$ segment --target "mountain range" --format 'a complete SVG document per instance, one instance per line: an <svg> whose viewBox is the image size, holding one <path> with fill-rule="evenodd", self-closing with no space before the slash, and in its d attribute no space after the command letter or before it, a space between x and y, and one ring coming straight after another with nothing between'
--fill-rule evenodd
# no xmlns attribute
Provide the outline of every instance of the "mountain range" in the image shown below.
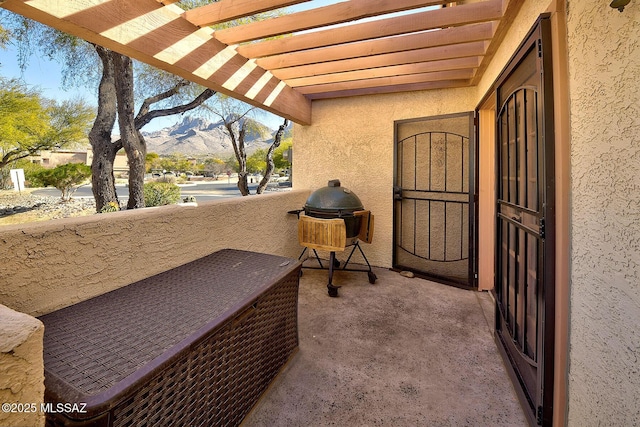
<svg viewBox="0 0 640 427"><path fill-rule="evenodd" d="M199 155L213 155L219 157L228 157L234 153L231 139L227 133L222 121L216 122L210 122L202 118L186 116L181 122L154 132L142 132L147 144L147 153L153 152L162 155L172 154ZM268 148L273 141L276 131L268 130L265 132L247 131L245 138L245 145L248 155L261 148ZM256 122L257 126L268 129L266 125Z"/></svg>

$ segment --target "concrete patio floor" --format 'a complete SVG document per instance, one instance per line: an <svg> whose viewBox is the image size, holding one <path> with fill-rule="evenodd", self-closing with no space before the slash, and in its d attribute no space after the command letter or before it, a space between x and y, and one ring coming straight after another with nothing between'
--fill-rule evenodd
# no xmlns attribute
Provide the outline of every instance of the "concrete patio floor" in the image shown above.
<svg viewBox="0 0 640 427"><path fill-rule="evenodd" d="M386 269L375 269L378 279L375 285L370 285L365 273L337 272L333 284L342 285L339 298L329 298L326 289L327 271L305 269L301 279L299 302L299 349L243 422L242 427L277 426L528 426L492 336L493 302L488 293L462 290L416 278L407 278Z"/></svg>

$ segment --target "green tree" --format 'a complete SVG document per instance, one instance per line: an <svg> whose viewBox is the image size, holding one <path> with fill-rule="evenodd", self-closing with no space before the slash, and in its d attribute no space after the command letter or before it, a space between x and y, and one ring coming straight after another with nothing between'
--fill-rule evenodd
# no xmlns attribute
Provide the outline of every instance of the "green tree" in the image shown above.
<svg viewBox="0 0 640 427"><path fill-rule="evenodd" d="M40 174L40 181L46 186L52 186L61 191L61 199L66 202L70 200L73 194L81 184L85 183L91 175L91 167L82 163L67 163L69 164L60 165L52 169L43 170Z"/></svg>
<svg viewBox="0 0 640 427"><path fill-rule="evenodd" d="M145 160L145 169L147 173L153 172L151 171L159 167L160 156L156 153L147 153Z"/></svg>
<svg viewBox="0 0 640 427"><path fill-rule="evenodd" d="M15 80L0 79L0 139L0 173L4 188L9 166L18 160L34 155L41 151L65 147L86 140L86 134L93 116L93 109L81 100L65 101L61 103L46 99L33 89L29 89L24 85Z"/></svg>
<svg viewBox="0 0 640 427"><path fill-rule="evenodd" d="M291 162L284 158L284 153L288 151L292 146L292 137L287 137L289 138L284 139L278 148L274 150L273 156L274 164L276 169L291 169Z"/></svg>
<svg viewBox="0 0 640 427"><path fill-rule="evenodd" d="M247 158L247 171L250 173L261 173L265 170L266 166L266 158L267 150L263 149L258 149Z"/></svg>

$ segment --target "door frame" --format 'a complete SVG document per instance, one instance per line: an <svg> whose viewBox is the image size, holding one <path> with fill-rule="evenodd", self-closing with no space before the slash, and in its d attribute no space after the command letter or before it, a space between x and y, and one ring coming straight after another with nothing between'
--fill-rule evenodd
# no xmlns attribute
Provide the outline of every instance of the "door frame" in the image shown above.
<svg viewBox="0 0 640 427"><path fill-rule="evenodd" d="M392 270L396 271L405 270L411 271L418 277L445 284L465 289L477 290L478 284L478 184L478 159L477 114L473 111L464 112L414 118L394 121L393 178L393 227ZM400 125L415 122L462 117L469 116L469 211L469 230L468 243L469 249L468 282L465 284L439 276L427 275L420 271L405 267L399 268L397 261L397 216L395 190L398 186L397 178L398 168L397 148L398 140L398 129Z"/></svg>
<svg viewBox="0 0 640 427"><path fill-rule="evenodd" d="M555 333L556 256L555 165L554 100L552 54L552 34L550 14L546 13L541 15L476 108L476 116L489 104L493 105L497 111L497 89L509 77L532 47L538 50L538 55L542 63L540 101L544 105L542 117L544 160L545 178L543 215L545 219L545 227L542 286L542 295L543 305L541 315L542 322L540 370L538 374L541 405L537 409L533 407L523 388L522 381L514 367L504 347L506 344L498 333L500 319L497 306L498 302L495 292L495 283L497 279L499 258L498 225L498 186L500 177L496 176L494 192L495 211L494 216L494 289L492 293L496 301L495 330L494 338L520 401L530 424L549 426L553 425ZM498 122L496 113L494 144L495 155L494 176L499 172L498 163L500 159L499 147L496 143Z"/></svg>

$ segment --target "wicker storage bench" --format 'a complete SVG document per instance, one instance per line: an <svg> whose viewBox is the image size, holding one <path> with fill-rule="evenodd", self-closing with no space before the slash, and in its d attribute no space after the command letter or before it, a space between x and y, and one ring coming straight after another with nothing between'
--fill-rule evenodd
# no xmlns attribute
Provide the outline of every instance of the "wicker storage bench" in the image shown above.
<svg viewBox="0 0 640 427"><path fill-rule="evenodd" d="M223 250L187 264L91 299L40 317L44 325L45 402L50 402L47 412L47 425L140 426L226 426L239 424L298 346L297 307L300 263L288 258L235 250Z"/></svg>

